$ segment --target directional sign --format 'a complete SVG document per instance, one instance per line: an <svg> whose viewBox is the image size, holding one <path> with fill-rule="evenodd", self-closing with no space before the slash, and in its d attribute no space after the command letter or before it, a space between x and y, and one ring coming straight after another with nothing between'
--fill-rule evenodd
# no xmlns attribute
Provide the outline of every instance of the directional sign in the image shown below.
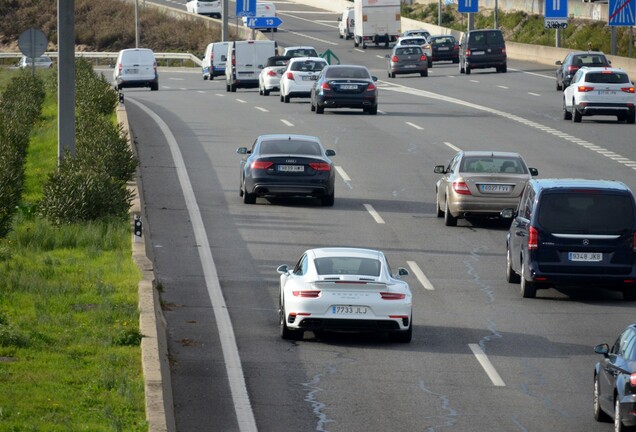
<svg viewBox="0 0 636 432"><path fill-rule="evenodd" d="M327 49L324 53L320 54L320 57L324 58L327 62L329 64L340 64L340 61L338 57L329 49Z"/></svg>
<svg viewBox="0 0 636 432"><path fill-rule="evenodd" d="M279 27L282 23L281 19L277 17L248 17L247 20L247 27L252 28L275 28Z"/></svg>
<svg viewBox="0 0 636 432"><path fill-rule="evenodd" d="M610 26L635 26L636 6L636 0L609 0L609 4L608 11L609 15L608 24Z"/></svg>
<svg viewBox="0 0 636 432"><path fill-rule="evenodd" d="M478 11L478 0L458 0L458 12L461 13L477 13Z"/></svg>
<svg viewBox="0 0 636 432"><path fill-rule="evenodd" d="M236 17L251 17L255 16L256 12L256 0L236 0Z"/></svg>

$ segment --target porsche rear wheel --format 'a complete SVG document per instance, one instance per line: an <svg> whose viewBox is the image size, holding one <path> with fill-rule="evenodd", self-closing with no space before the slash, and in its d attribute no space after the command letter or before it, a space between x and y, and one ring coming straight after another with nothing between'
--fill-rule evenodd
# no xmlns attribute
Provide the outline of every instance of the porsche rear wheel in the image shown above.
<svg viewBox="0 0 636 432"><path fill-rule="evenodd" d="M285 340L302 340L304 335L304 331L300 330L292 330L287 326L286 321L286 315L285 310L282 303L279 309L279 314L280 334L281 338Z"/></svg>

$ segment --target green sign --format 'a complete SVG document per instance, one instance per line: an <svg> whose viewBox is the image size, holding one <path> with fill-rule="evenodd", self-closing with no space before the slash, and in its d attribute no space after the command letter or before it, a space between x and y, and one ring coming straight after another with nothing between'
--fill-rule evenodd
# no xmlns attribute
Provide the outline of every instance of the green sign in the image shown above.
<svg viewBox="0 0 636 432"><path fill-rule="evenodd" d="M327 49L324 53L320 54L320 57L325 58L329 65L334 64L340 64L340 61L338 57L329 49Z"/></svg>

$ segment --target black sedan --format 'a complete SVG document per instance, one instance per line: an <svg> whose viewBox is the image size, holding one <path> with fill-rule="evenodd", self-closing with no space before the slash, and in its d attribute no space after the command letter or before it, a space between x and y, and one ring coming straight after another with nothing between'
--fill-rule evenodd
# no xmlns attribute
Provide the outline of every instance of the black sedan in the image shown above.
<svg viewBox="0 0 636 432"><path fill-rule="evenodd" d="M558 91L563 90L570 85L571 80L580 67L584 66L591 67L609 67L611 62L605 57L604 52L594 51L579 51L568 53L564 60L555 62L559 67L556 71L556 90Z"/></svg>
<svg viewBox="0 0 636 432"><path fill-rule="evenodd" d="M596 364L594 374L594 416L597 421L614 421L614 431L621 432L634 429L636 425L636 324L631 324L623 332L611 348L606 343L595 346L595 352L603 355L603 359Z"/></svg>
<svg viewBox="0 0 636 432"><path fill-rule="evenodd" d="M323 206L334 206L335 171L330 156L335 156L335 150L325 150L317 137L302 135L271 134L258 136L251 149L244 147L239 147L236 152L244 156L240 164L240 194L245 204L254 204L257 197L288 196L311 196L319 198Z"/></svg>
<svg viewBox="0 0 636 432"><path fill-rule="evenodd" d="M459 63L459 44L453 35L437 35L429 37L429 42L431 46L432 54L432 62L443 61L452 61L452 63Z"/></svg>
<svg viewBox="0 0 636 432"><path fill-rule="evenodd" d="M362 108L364 112L373 115L377 114L378 104L378 91L375 82L378 78L373 76L365 66L351 65L330 65L323 69L311 90L311 99L310 104L311 110L323 115L325 108Z"/></svg>

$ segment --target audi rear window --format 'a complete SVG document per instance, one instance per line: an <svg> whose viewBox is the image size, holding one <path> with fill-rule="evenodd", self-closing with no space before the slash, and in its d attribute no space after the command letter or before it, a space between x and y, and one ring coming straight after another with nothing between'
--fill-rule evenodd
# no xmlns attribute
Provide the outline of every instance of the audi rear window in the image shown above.
<svg viewBox="0 0 636 432"><path fill-rule="evenodd" d="M260 154L289 154L298 155L317 156L321 156L322 152L320 146L317 142L309 141L281 140L273 140L269 141L262 141L260 148Z"/></svg>
<svg viewBox="0 0 636 432"><path fill-rule="evenodd" d="M583 191L560 193L545 193L541 199L539 210L538 222L541 227L550 232L568 234L614 234L628 232L634 229L634 206L631 196L623 194L609 194L602 191L594 190L589 192Z"/></svg>

